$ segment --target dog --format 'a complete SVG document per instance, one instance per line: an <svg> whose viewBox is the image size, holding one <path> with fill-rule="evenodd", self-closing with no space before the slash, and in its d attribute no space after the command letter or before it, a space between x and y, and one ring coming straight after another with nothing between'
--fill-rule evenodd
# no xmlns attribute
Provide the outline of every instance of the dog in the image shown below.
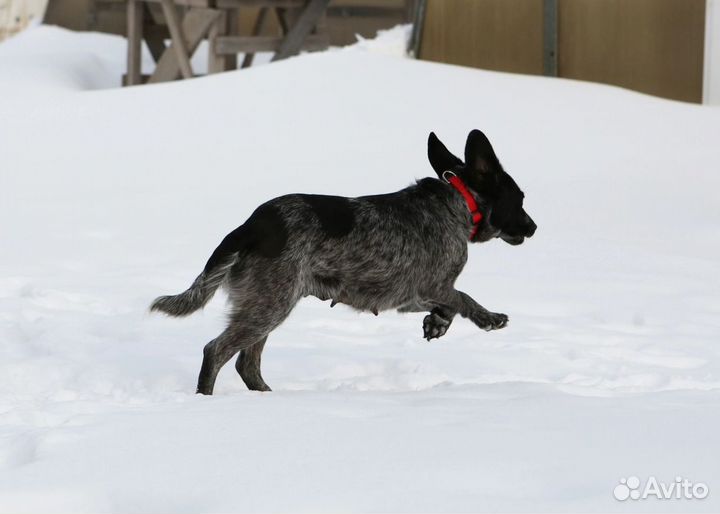
<svg viewBox="0 0 720 514"><path fill-rule="evenodd" d="M196 393L211 395L218 371L237 353L236 369L249 390L270 391L260 372L261 355L269 333L281 324L300 299L310 295L374 314L393 309L402 312L427 312L422 325L426 340L442 337L458 314L486 331L501 329L508 323L507 315L488 311L467 294L453 287L468 258L468 243L482 243L497 237L514 246L534 235L537 226L523 208L524 193L501 165L486 135L475 129L467 137L464 162L449 151L433 132L428 137L428 160L439 178L425 178L398 192L353 198L305 194L291 194L275 198L257 208L245 223L227 235L211 255L203 271L183 294L157 297L149 309L173 316L185 316L205 306L220 286L225 286L232 307L227 328L205 347Z"/></svg>

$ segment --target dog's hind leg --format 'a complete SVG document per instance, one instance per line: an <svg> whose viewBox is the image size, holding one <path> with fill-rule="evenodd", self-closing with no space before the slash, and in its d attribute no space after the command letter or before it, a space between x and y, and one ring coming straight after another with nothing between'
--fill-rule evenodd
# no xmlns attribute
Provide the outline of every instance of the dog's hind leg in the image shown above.
<svg viewBox="0 0 720 514"><path fill-rule="evenodd" d="M219 371L238 351L253 344L257 340L256 337L248 337L239 332L236 327L231 324L222 334L210 342L204 347L202 364L198 379L197 391L195 392L206 395L212 395L216 378Z"/></svg>
<svg viewBox="0 0 720 514"><path fill-rule="evenodd" d="M261 284L272 294L249 294L249 289L241 293L231 290L231 299L233 303L233 313L228 327L221 335L205 346L203 362L199 376L197 393L212 394L218 372L234 355L265 341L269 333L282 323L290 313L301 296L297 293L291 278L278 274L267 273L274 278ZM249 387L264 385L269 390L260 377L259 369L261 346L256 349L257 355L251 352L247 372L247 377L251 379ZM284 289L275 284L279 282L291 286ZM260 281L260 275L255 275L254 280ZM251 290L258 291L260 287L255 287ZM241 375L246 382L246 375Z"/></svg>
<svg viewBox="0 0 720 514"><path fill-rule="evenodd" d="M261 375L261 355L267 340L267 336L262 340L243 350L239 353L235 366L237 371L248 388L248 389L258 391L271 391L271 388L266 384Z"/></svg>
<svg viewBox="0 0 720 514"><path fill-rule="evenodd" d="M235 354L251 347L260 341L264 342L269 332L273 327L256 327L250 328L238 322L231 322L230 326L219 336L204 347L202 364L198 380L197 393L208 395L213 394L214 384L219 371ZM258 374L259 378L259 354L258 356Z"/></svg>

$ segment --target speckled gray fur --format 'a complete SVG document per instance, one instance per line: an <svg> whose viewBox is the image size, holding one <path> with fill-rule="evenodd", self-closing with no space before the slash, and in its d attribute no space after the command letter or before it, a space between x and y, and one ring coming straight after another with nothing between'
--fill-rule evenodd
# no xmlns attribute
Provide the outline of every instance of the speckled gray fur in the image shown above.
<svg viewBox="0 0 720 514"><path fill-rule="evenodd" d="M227 289L231 307L229 324L223 333L206 345L197 389L198 393L211 394L219 369L240 351L235 368L250 389L270 391L260 372L260 357L268 334L284 321L301 298L311 296L376 314L390 309L405 312L429 312L422 325L427 340L444 335L456 314L466 318L485 331L504 327L508 320L506 315L489 312L466 294L455 289L453 285L468 259L467 245L472 223L465 200L453 187L439 179L427 178L399 192L383 195L354 198L324 197L296 194L276 198L261 206L247 222L226 239L188 290L178 295L158 298L150 308L176 316L183 316L204 306L221 284ZM491 224L491 205L478 192L472 191L486 215L473 241L481 242L502 235L502 230Z"/></svg>

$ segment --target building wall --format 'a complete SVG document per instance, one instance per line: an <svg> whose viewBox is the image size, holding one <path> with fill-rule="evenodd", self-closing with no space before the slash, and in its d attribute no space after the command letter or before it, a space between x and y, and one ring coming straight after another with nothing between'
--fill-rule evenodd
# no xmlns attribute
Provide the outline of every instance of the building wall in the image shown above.
<svg viewBox="0 0 720 514"><path fill-rule="evenodd" d="M705 0L559 0L558 38L559 76L608 83L664 97L693 102L702 102L705 10Z"/></svg>
<svg viewBox="0 0 720 514"><path fill-rule="evenodd" d="M664 97L695 102L702 102L705 22L705 0L558 0L557 40L558 44L558 76L613 84ZM543 0L428 0L420 57L426 59L504 71L538 74L543 72Z"/></svg>
<svg viewBox="0 0 720 514"><path fill-rule="evenodd" d="M543 35L542 26L543 0L428 0L419 57L426 60L511 72L541 74L543 70Z"/></svg>
<svg viewBox="0 0 720 514"><path fill-rule="evenodd" d="M704 102L709 104L720 105L720 0L707 0L706 34L705 47L705 65Z"/></svg>

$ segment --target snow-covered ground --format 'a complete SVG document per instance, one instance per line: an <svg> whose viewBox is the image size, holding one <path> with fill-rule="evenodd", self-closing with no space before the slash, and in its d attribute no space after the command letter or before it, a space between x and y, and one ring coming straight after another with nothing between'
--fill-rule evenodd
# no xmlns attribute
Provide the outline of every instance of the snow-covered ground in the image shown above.
<svg viewBox="0 0 720 514"><path fill-rule="evenodd" d="M0 44L0 512L31 512L504 511L719 511L720 499L720 109L666 101L608 86L488 72L397 58L398 32L374 42L197 80L125 89L114 88L123 70L124 44L120 38L38 27ZM202 313L180 321L146 313L156 295L179 292L189 285L221 238L268 198L295 191L353 196L396 190L433 173L426 160L426 136L432 129L458 154L470 128L485 130L506 167L525 190L527 210L540 227L534 238L517 248L498 241L474 246L458 285L490 309L510 314L509 327L488 334L459 318L444 338L427 344L422 338L422 314L360 314L308 298L269 339L262 370L274 393L248 392L230 364L221 372L214 398L193 395L203 345L221 331L224 321L222 294ZM615 500L612 490L629 476L672 483L677 476L708 485L707 499Z"/></svg>

